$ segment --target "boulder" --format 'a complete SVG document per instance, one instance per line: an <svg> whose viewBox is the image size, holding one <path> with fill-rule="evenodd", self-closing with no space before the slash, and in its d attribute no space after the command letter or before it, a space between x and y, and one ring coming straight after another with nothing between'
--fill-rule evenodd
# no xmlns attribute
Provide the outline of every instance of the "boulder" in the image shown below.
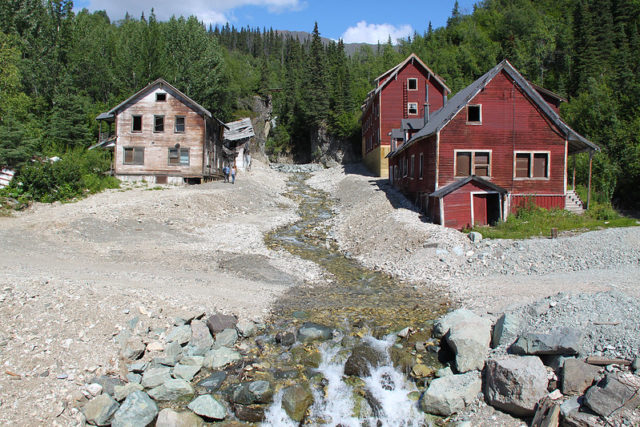
<svg viewBox="0 0 640 427"><path fill-rule="evenodd" d="M242 383L234 387L230 397L230 401L235 404L246 405L271 403L273 395L273 389L268 381L261 380Z"/></svg>
<svg viewBox="0 0 640 427"><path fill-rule="evenodd" d="M133 383L140 384L142 379L142 375L139 374L129 373L126 376L126 378L129 383Z"/></svg>
<svg viewBox="0 0 640 427"><path fill-rule="evenodd" d="M442 378L448 376L454 375L454 374L450 367L446 366L446 367L440 369L436 371L435 376L438 378Z"/></svg>
<svg viewBox="0 0 640 427"><path fill-rule="evenodd" d="M434 379L422 396L420 402L420 408L425 412L438 415L448 416L461 410L470 403L476 399L482 388L482 381L479 372L475 371L459 375L452 375Z"/></svg>
<svg viewBox="0 0 640 427"><path fill-rule="evenodd" d="M566 395L581 395L591 386L598 375L600 370L598 367L590 365L582 361L575 359L566 359L563 365L561 386L562 392Z"/></svg>
<svg viewBox="0 0 640 427"><path fill-rule="evenodd" d="M182 348L179 343L174 341L166 345L162 356L154 359L157 363L168 366L174 366L182 357Z"/></svg>
<svg viewBox="0 0 640 427"><path fill-rule="evenodd" d="M136 391L142 391L144 387L140 384L134 383L129 383L122 386L114 386L114 397L116 401L121 401L128 397L132 393Z"/></svg>
<svg viewBox="0 0 640 427"><path fill-rule="evenodd" d="M471 319L475 319L479 317L471 311L466 309L458 309L451 312L437 320L434 324L433 331L433 337L440 339L448 333L451 326L459 322L466 321Z"/></svg>
<svg viewBox="0 0 640 427"><path fill-rule="evenodd" d="M188 344L188 355L196 355L194 356L204 355L209 350L210 350L213 344L213 338L207 326L202 321L194 320L191 324L191 337Z"/></svg>
<svg viewBox="0 0 640 427"><path fill-rule="evenodd" d="M588 407L595 413L604 417L608 417L615 411L625 407L637 407L640 402L640 396L638 396L638 389L620 381L614 375L609 374L596 385L589 388L585 394L584 399L584 405Z"/></svg>
<svg viewBox="0 0 640 427"><path fill-rule="evenodd" d="M150 390L148 395L157 401L164 401L180 399L194 394L194 390L189 382L179 379L169 379L161 385Z"/></svg>
<svg viewBox="0 0 640 427"><path fill-rule="evenodd" d="M583 400L577 396L575 396L563 402L560 406L561 415L566 418L572 413L579 411L581 405L580 401Z"/></svg>
<svg viewBox="0 0 640 427"><path fill-rule="evenodd" d="M196 374L200 371L201 367L196 365L187 365L177 364L173 370L173 377L176 378L182 379L186 381L191 381Z"/></svg>
<svg viewBox="0 0 640 427"><path fill-rule="evenodd" d="M566 427L599 427L603 425L599 416L584 412L574 411L563 417L561 426Z"/></svg>
<svg viewBox="0 0 640 427"><path fill-rule="evenodd" d="M355 347L354 347L351 354L344 365L344 374L353 376L364 377L370 376L370 367L376 368L385 362L385 356L369 344L361 344Z"/></svg>
<svg viewBox="0 0 640 427"><path fill-rule="evenodd" d="M197 386L203 387L207 392L212 393L217 391L225 380L227 376L225 372L221 371L217 371L212 373L211 375L203 379L197 383Z"/></svg>
<svg viewBox="0 0 640 427"><path fill-rule="evenodd" d="M518 336L520 325L520 318L514 314L508 313L504 313L497 321L493 329L492 340L492 345L494 348L505 345L509 346L515 342Z"/></svg>
<svg viewBox="0 0 640 427"><path fill-rule="evenodd" d="M481 233L477 232L471 232L468 234L468 238L469 238L471 242L477 243L481 242L483 237Z"/></svg>
<svg viewBox="0 0 640 427"><path fill-rule="evenodd" d="M238 334L235 328L229 328L219 332L215 335L215 345L222 347L232 347L236 342L238 338Z"/></svg>
<svg viewBox="0 0 640 427"><path fill-rule="evenodd" d="M171 342L176 342L181 345L188 343L191 338L192 333L190 325L182 325L184 326L179 326L172 328L169 332L166 337L166 341L170 343Z"/></svg>
<svg viewBox="0 0 640 427"><path fill-rule="evenodd" d="M142 373L146 370L148 366L148 362L138 362L127 365L127 368L129 372L138 373Z"/></svg>
<svg viewBox="0 0 640 427"><path fill-rule="evenodd" d="M141 383L143 387L148 388L153 388L158 386L162 384L167 380L171 379L171 368L167 367L159 367L157 368L151 368L144 372Z"/></svg>
<svg viewBox="0 0 640 427"><path fill-rule="evenodd" d="M476 315L472 316L468 316L464 319L452 324L446 336L446 342L453 351L455 355L455 364L456 370L460 373L476 370L482 370L488 352L491 339L491 321Z"/></svg>
<svg viewBox="0 0 640 427"><path fill-rule="evenodd" d="M582 341L582 332L578 329L566 327L553 329L549 334L526 333L520 336L516 342L510 347L510 351L515 354L540 355L574 355L580 352Z"/></svg>
<svg viewBox="0 0 640 427"><path fill-rule="evenodd" d="M533 415L537 402L547 394L547 371L541 360L534 356L518 357L509 356L499 359L492 359L487 361L484 392L487 403L505 412L521 417Z"/></svg>
<svg viewBox="0 0 640 427"><path fill-rule="evenodd" d="M86 389L92 396L96 396L102 393L103 389L102 385L101 385L97 383L92 383L88 385L87 384Z"/></svg>
<svg viewBox="0 0 640 427"><path fill-rule="evenodd" d="M155 427L203 427L204 423L202 419L190 411L177 412L172 409L164 408L158 415Z"/></svg>
<svg viewBox="0 0 640 427"><path fill-rule="evenodd" d="M254 336L257 332L257 328L256 324L252 321L245 320L241 320L236 324L236 328L239 334L243 337L248 338Z"/></svg>
<svg viewBox="0 0 640 427"><path fill-rule="evenodd" d="M292 345L296 342L296 338L294 333L290 332L286 331L288 332L278 332L275 337L275 341L280 344L284 346L290 346Z"/></svg>
<svg viewBox="0 0 640 427"><path fill-rule="evenodd" d="M143 355L146 348L140 337L136 336L132 336L125 341L122 346L120 354L124 359L135 360L139 359Z"/></svg>
<svg viewBox="0 0 640 427"><path fill-rule="evenodd" d="M333 336L333 329L329 327L315 323L311 322L305 322L302 327L298 328L297 337L298 341L305 342L313 341L317 340L324 341L331 339Z"/></svg>
<svg viewBox="0 0 640 427"><path fill-rule="evenodd" d="M226 329L235 328L238 319L234 316L217 313L208 318L206 324L210 330L211 334L216 334Z"/></svg>
<svg viewBox="0 0 640 427"><path fill-rule="evenodd" d="M282 407L290 418L298 423L302 421L305 416L307 410L312 405L314 400L311 392L307 386L298 384L287 387L283 390L282 401Z"/></svg>
<svg viewBox="0 0 640 427"><path fill-rule="evenodd" d="M91 379L90 383L95 383L100 384L103 388L103 392L112 396L114 395L114 390L115 386L122 385L126 384L121 379L104 375L103 376L95 377Z"/></svg>
<svg viewBox="0 0 640 427"><path fill-rule="evenodd" d="M158 408L155 402L149 398L147 394L141 391L135 391L129 394L124 402L115 414L112 421L112 427L143 427L152 423L158 413Z"/></svg>
<svg viewBox="0 0 640 427"><path fill-rule="evenodd" d="M100 426L110 425L110 420L113 415L118 409L119 405L112 397L107 394L101 394L88 401L86 405L81 409L87 421L92 424Z"/></svg>
<svg viewBox="0 0 640 427"><path fill-rule="evenodd" d="M204 362L204 357L202 356L186 356L181 359L180 362L181 365L202 367Z"/></svg>
<svg viewBox="0 0 640 427"><path fill-rule="evenodd" d="M226 365L242 359L242 356L236 351L226 347L222 347L218 349L213 349L206 353L203 364L205 368L212 369L216 369L224 367Z"/></svg>
<svg viewBox="0 0 640 427"><path fill-rule="evenodd" d="M210 395L203 395L198 397L190 403L189 402L188 408L198 415L213 420L223 420L226 416L226 407L216 399Z"/></svg>
<svg viewBox="0 0 640 427"><path fill-rule="evenodd" d="M265 420L265 412L267 409L267 405L243 405L237 404L233 405L233 409L236 416L239 420L251 423L259 423Z"/></svg>

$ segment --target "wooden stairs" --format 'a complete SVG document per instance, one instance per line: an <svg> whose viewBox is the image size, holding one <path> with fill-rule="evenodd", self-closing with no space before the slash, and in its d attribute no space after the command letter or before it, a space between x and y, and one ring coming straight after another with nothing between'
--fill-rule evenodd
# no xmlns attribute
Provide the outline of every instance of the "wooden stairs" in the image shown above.
<svg viewBox="0 0 640 427"><path fill-rule="evenodd" d="M583 202L574 190L567 190L565 198L565 210L578 214L584 214L585 210Z"/></svg>

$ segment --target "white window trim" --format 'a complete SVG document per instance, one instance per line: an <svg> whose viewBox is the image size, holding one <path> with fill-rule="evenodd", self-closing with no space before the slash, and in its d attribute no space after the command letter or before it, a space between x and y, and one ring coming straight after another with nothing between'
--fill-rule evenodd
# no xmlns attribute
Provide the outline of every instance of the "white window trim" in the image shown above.
<svg viewBox="0 0 640 427"><path fill-rule="evenodd" d="M467 105L467 113L466 124L469 125L481 125L482 123L483 116L482 111L482 104L471 104ZM476 122L473 122L469 121L469 110L468 112L469 107L477 107L475 106L479 107L479 112L480 120Z"/></svg>
<svg viewBox="0 0 640 427"><path fill-rule="evenodd" d="M489 161L489 176L481 176L475 175L479 178L490 180L492 177L492 170L493 156L492 149L454 149L454 163L453 174L455 179L463 179L471 175L464 176L460 176L456 175L457 167L457 152L472 152L472 157L471 172L474 172L475 166L475 152L487 152L490 154ZM514 156L514 163L515 161L515 154ZM515 173L515 166L514 168L514 175Z"/></svg>
<svg viewBox="0 0 640 427"><path fill-rule="evenodd" d="M419 87L418 84L419 86L418 78L407 78L407 90L410 91L418 91ZM409 82L410 80L414 80L416 83L416 88L414 89L410 89Z"/></svg>
<svg viewBox="0 0 640 427"><path fill-rule="evenodd" d="M423 165L424 161L424 156L422 152L419 155L419 169L418 167L419 172L418 177L419 180L423 180L423 175L424 169Z"/></svg>
<svg viewBox="0 0 640 427"><path fill-rule="evenodd" d="M470 209L471 223L471 227L475 227L474 208L474 195L483 194L497 194L499 202L499 219L503 221L503 213L504 209L501 196L499 192L495 191L477 191L469 193L470 197Z"/></svg>
<svg viewBox="0 0 640 427"><path fill-rule="evenodd" d="M514 151L513 158L513 179L519 181L529 180L546 181L550 181L551 161L551 155L550 151L540 150L518 150ZM533 154L547 154L547 164L546 177L533 177ZM530 162L530 177L516 177L516 160L517 154L529 154Z"/></svg>
<svg viewBox="0 0 640 427"><path fill-rule="evenodd" d="M417 116L419 112L418 107L418 103L416 102L408 102L407 105L407 114ZM411 113L410 110L411 110L410 106L413 105L415 106L415 113Z"/></svg>

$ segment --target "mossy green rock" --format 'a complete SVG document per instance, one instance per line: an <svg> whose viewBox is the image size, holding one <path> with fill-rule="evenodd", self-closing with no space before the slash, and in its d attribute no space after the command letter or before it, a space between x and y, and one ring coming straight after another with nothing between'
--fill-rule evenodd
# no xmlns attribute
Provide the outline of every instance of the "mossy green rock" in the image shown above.
<svg viewBox="0 0 640 427"><path fill-rule="evenodd" d="M322 356L318 350L318 349L314 347L298 346L299 347L292 348L291 351L292 356L295 363L300 364L307 367L318 368L322 360Z"/></svg>
<svg viewBox="0 0 640 427"><path fill-rule="evenodd" d="M303 385L298 384L286 388L283 390L282 407L291 419L297 422L301 422L305 416L307 410L313 403L313 396L307 384Z"/></svg>

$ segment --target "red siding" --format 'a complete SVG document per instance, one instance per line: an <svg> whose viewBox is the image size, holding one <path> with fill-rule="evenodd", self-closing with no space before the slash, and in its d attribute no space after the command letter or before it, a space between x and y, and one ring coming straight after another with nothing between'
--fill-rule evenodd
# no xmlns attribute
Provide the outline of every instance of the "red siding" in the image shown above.
<svg viewBox="0 0 640 427"><path fill-rule="evenodd" d="M547 209L565 209L565 196L561 195L511 195L511 212L515 213L520 206L525 205L529 201L540 207Z"/></svg>
<svg viewBox="0 0 640 427"><path fill-rule="evenodd" d="M482 187L473 182L471 182L443 197L444 209L444 225L448 227L460 229L471 226L471 193L482 193L486 192L491 193L492 191Z"/></svg>

